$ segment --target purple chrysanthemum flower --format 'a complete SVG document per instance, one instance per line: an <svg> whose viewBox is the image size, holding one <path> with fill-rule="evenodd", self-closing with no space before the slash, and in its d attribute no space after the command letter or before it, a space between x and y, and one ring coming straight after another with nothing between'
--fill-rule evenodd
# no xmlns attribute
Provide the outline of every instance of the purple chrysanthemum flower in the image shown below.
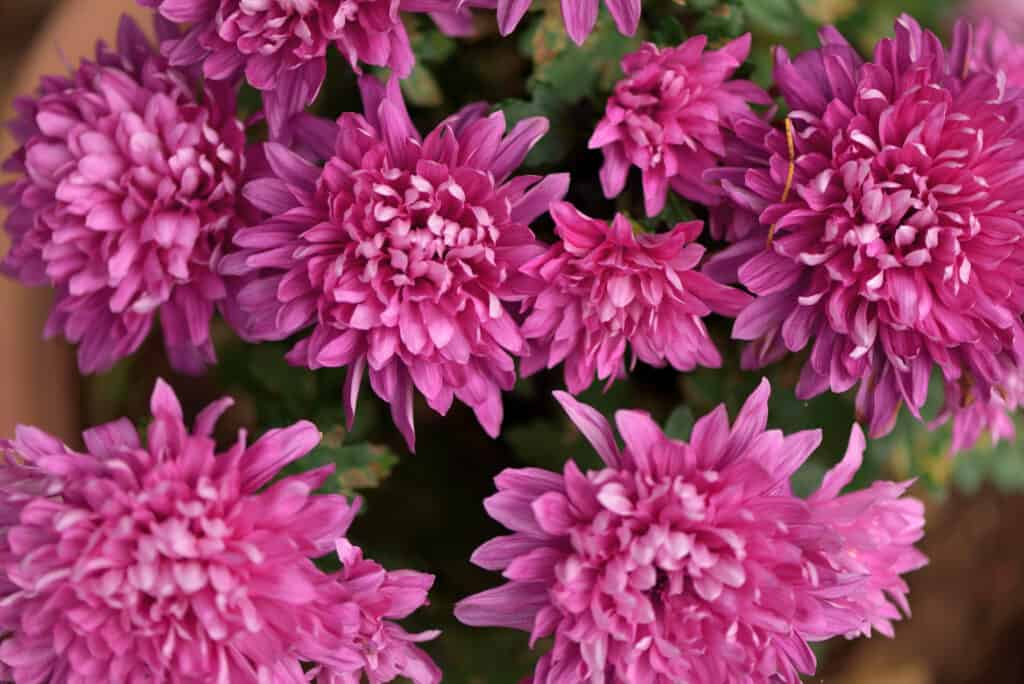
<svg viewBox="0 0 1024 684"><path fill-rule="evenodd" d="M843 635L851 637L877 630L891 636L892 621L908 610L903 575L927 562L913 546L923 534L923 505L904 495L909 483L877 482L868 489L839 496L860 465L865 440L856 426L846 455L808 499L797 498L790 490L789 478L821 442L820 430L785 436L779 431L766 430L770 389L766 381L749 399L731 428L724 406L696 422L690 443L668 439L646 413L620 410L615 417L626 448L620 449L602 415L561 392L556 397L605 462L605 468L584 474L569 460L562 475L539 469L506 470L495 479L499 492L484 502L489 513L514 533L486 542L472 557L477 566L502 572L508 583L464 600L455 608L458 619L473 626L503 626L531 632L531 640L554 636L553 650L542 657L531 680L535 684L565 684L619 682L717 684L798 683L800 673L813 673L816 663L807 642Z"/></svg>
<svg viewBox="0 0 1024 684"><path fill-rule="evenodd" d="M465 32L467 6L495 6L484 0L286 0L139 0L140 4L154 8L167 20L190 25L183 37L166 42L163 48L174 66L201 64L204 75L212 80L228 79L243 71L249 84L264 92L264 100L272 131L278 134L289 116L314 101L326 77L326 53L333 44L358 73L360 63L388 67L402 78L410 74L415 59L401 16L403 12L435 13L441 26L452 32Z"/></svg>
<svg viewBox="0 0 1024 684"><path fill-rule="evenodd" d="M201 412L189 432L173 390L159 380L151 399L152 420L144 446L131 422L124 419L85 431L86 452L80 454L35 428L20 427L14 441L0 443L0 657L18 683L105 681L189 683L306 682L301 665L317 666L322 684L357 683L364 670L373 682L386 682L401 674L420 684L437 684L441 675L425 655L411 644L416 639L388 620L406 616L424 602L432 577L412 572L387 573L366 560L343 537L356 512L342 496L312 494L334 471L331 466L271 482L283 467L308 453L320 440L319 431L308 421L270 432L248 447L243 430L233 448L218 454L211 433L218 418L233 402L224 398ZM344 567L340 574L324 574L312 560L337 549Z"/></svg>
<svg viewBox="0 0 1024 684"><path fill-rule="evenodd" d="M343 402L351 425L362 379L367 367L373 391L391 404L393 419L411 447L415 446L412 405L415 387L423 394L431 408L444 415L456 397L473 408L487 433L497 436L502 418L501 391L512 389L515 379L513 356L524 350L520 327L506 307L535 293L536 284L518 269L545 249L527 226L567 191L568 175L511 176L529 150L548 129L543 118L525 119L508 132L501 112L486 116L483 105L472 105L443 122L424 139L412 126L394 78L385 86L368 75L361 79L366 116L346 113L339 120L335 155L320 169L279 145L269 144L266 152L276 177L256 180L245 187L246 196L271 215L263 224L242 230L235 241L243 250L224 261L230 273L262 272L240 292L239 303L251 318L246 330L261 339L283 339L312 325L313 331L288 354L289 362L310 368L349 367Z"/></svg>
<svg viewBox="0 0 1024 684"><path fill-rule="evenodd" d="M626 347L631 347L634 358L658 368L667 364L680 371L690 371L698 366L718 367L722 360L702 320L713 312L734 317L751 301L748 294L719 284L695 270L706 250L694 242L702 231L702 222L681 223L667 234L635 234L629 221L620 213L611 225L584 215L570 204L558 202L549 208L561 241L522 267L523 272L545 282L544 289L527 303L528 317L521 329L531 349L522 362L523 376L564 362L566 385L571 393L583 392L596 378L611 381L624 375Z"/></svg>
<svg viewBox="0 0 1024 684"><path fill-rule="evenodd" d="M582 45L595 27L600 9L600 0L560 0L561 13L567 34L578 45ZM608 9L618 30L624 35L633 36L638 29L642 6L642 0L603 0ZM502 36L506 36L514 31L531 5L533 0L496 0L498 28Z"/></svg>
<svg viewBox="0 0 1024 684"><path fill-rule="evenodd" d="M657 215L664 207L669 188L691 200L707 204L715 203L720 193L702 180L703 173L716 165L726 154L723 132L735 117L750 116L749 103L770 104L769 95L750 81L730 79L748 56L751 42L750 33L714 51L706 51L707 36L695 36L677 47L660 48L649 42L622 60L625 78L619 81L607 105L605 116L598 124L589 142L590 148L602 148L605 154L600 180L606 197L613 198L623 191L631 165L641 169L647 216Z"/></svg>
<svg viewBox="0 0 1024 684"><path fill-rule="evenodd" d="M895 38L880 41L873 59L865 63L834 28L822 31L824 47L791 60L782 48L776 54L775 80L791 110L784 130L767 129L763 142L765 162L717 171L735 211L748 219L747 227L729 226L736 243L711 262L717 278L733 274L758 297L737 319L734 337L754 341L745 354L745 367L758 368L790 352L812 348L796 391L801 398L859 387L856 407L875 437L891 431L902 402L920 419L934 371L940 371L947 401L943 415L952 415L969 397L988 405L1024 365L1024 178L1015 171L1024 157L1024 105L1006 94L1000 77L970 69L970 27L961 22L953 49L947 52L938 39L906 15L897 22Z"/></svg>
<svg viewBox="0 0 1024 684"><path fill-rule="evenodd" d="M17 104L20 115L11 128L22 146L4 167L21 175L0 196L12 210L5 225L13 244L2 268L28 285L50 285L56 289L56 301L45 331L48 336L62 334L78 346L79 367L86 373L102 371L139 348L159 314L168 356L177 370L196 374L215 357L208 326L216 308L224 305L229 285L217 272L217 263L243 219L240 189L245 168L245 130L235 115L235 94L227 84L198 85L187 73L171 69L127 16L121 22L116 53L99 45L95 62L84 61L70 77L47 77L35 98L23 98Z"/></svg>

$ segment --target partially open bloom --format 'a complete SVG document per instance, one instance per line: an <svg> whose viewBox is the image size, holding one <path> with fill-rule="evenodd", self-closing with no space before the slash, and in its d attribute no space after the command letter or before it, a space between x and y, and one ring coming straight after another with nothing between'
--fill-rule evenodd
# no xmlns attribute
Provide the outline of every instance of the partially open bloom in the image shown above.
<svg viewBox="0 0 1024 684"><path fill-rule="evenodd" d="M821 442L820 430L787 435L767 428L769 386L766 381L749 399L731 427L724 406L695 423L690 443L668 439L646 413L620 410L615 417L626 448L620 448L601 414L561 392L556 395L575 424L596 449L606 467L583 474L571 460L560 474L537 469L506 470L496 478L498 493L484 502L489 514L513 532L485 543L472 557L476 565L503 573L508 583L462 601L455 615L468 625L509 627L530 632L531 641L554 636L554 647L540 659L532 684L623 682L713 684L798 684L799 673L812 674L816 663L807 641L880 632L891 636L892 621L908 610L903 575L927 562L913 546L923 536L923 505L904 495L909 483L878 482L866 490L840 495L859 467L865 443L861 430L855 426L846 455L808 499L793 496L788 479Z"/></svg>
<svg viewBox="0 0 1024 684"><path fill-rule="evenodd" d="M343 536L358 509L341 496L312 494L334 470L328 467L271 482L283 467L308 453L321 440L318 430L308 421L270 432L247 447L244 431L231 449L218 454L211 433L219 415L232 404L224 398L201 412L189 432L174 392L161 381L153 391L147 443L143 445L134 426L126 418L84 432L85 452L80 454L35 428L19 427L15 440L0 442L0 658L16 682L167 682L172 684L307 682L301 665L314 666L322 684L356 684L364 671L373 682L387 682L402 674L418 684L436 684L441 674L413 642L435 634L409 635L388 620L404 617L424 602L432 577L412 572L387 573L363 557ZM333 575L318 570L312 559L337 550L344 570Z"/></svg>
<svg viewBox="0 0 1024 684"><path fill-rule="evenodd" d="M79 367L86 373L103 371L138 348L159 316L169 360L178 371L196 373L215 358L208 327L216 308L225 304L229 284L217 273L218 262L243 218L240 187L245 169L245 130L235 115L235 94L227 84L200 84L186 72L171 69L131 20L122 19L116 52L99 45L95 62L85 61L68 77L45 77L36 97L20 99L13 131L21 147L4 167L21 175L0 193L0 199L12 209L5 226L13 242L2 268L28 285L51 285L56 291L55 306L45 329L48 336L60 334L78 345Z"/></svg>
<svg viewBox="0 0 1024 684"><path fill-rule="evenodd" d="M588 388L596 378L612 381L624 375L627 344L632 349L633 357L651 366L669 365L683 372L699 366L718 367L722 360L702 320L713 312L735 317L751 300L744 292L720 285L696 269L706 250L694 242L703 230L702 222L681 223L666 234L636 234L626 217L618 214L611 225L586 216L569 204L558 202L550 208L561 241L522 267L524 272L544 282L544 289L526 305L529 315L522 328L531 350L522 363L523 375L564 362L566 385L573 394Z"/></svg>
<svg viewBox="0 0 1024 684"><path fill-rule="evenodd" d="M631 165L641 170L646 212L650 217L662 212L669 188L689 199L706 204L714 203L719 193L703 181L703 173L716 165L726 154L723 132L735 117L751 115L749 103L770 104L769 95L750 81L730 79L749 54L751 38L748 34L715 51L706 51L707 36L696 36L677 47L660 48L649 42L622 60L625 78L619 81L607 105L605 116L598 124L589 142L590 148L603 148L605 158L601 173L602 187L607 198L615 197L623 191Z"/></svg>
<svg viewBox="0 0 1024 684"><path fill-rule="evenodd" d="M315 99L325 79L327 51L333 44L358 72L360 63L388 67L403 78L409 74L415 61L402 18L402 12L437 12L441 26L457 30L464 29L466 6L480 3L449 0L139 0L140 4L154 8L168 20L189 25L184 35L165 43L164 49L174 66L201 64L204 75L211 79L230 79L242 72L252 86L262 91L272 131L277 133L289 114L299 111Z"/></svg>
<svg viewBox="0 0 1024 684"><path fill-rule="evenodd" d="M567 34L578 45L582 45L595 27L600 9L600 0L560 0L561 12ZM642 0L604 0L605 5L609 11L617 28L622 34L630 36L636 34L641 14ZM506 36L513 32L532 4L532 0L497 0L497 21L501 35Z"/></svg>
<svg viewBox="0 0 1024 684"><path fill-rule="evenodd" d="M961 22L953 49L946 51L938 39L906 15L897 22L895 38L882 40L868 63L832 28L822 31L824 47L791 60L781 48L776 55L775 79L791 111L783 130L768 129L763 141L766 163L736 168L725 191L750 225L731 228L738 241L713 261L726 265L758 298L737 319L734 336L752 342L745 356L746 368L763 366L787 353L812 348L796 392L802 398L859 387L856 407L875 437L890 431L902 403L919 419L936 369L944 385L947 417L972 400L989 406L1024 365L1024 180L1016 170L1024 158L1024 109L1018 99L1007 95L999 76L970 69L970 27Z"/></svg>
<svg viewBox="0 0 1024 684"><path fill-rule="evenodd" d="M361 382L368 367L372 389L391 406L394 420L411 447L415 444L412 409L414 388L420 390L432 409L445 414L456 397L473 408L487 433L497 436L502 418L501 391L512 389L516 378L513 357L525 349L519 326L506 307L535 293L536 284L518 269L545 249L527 226L566 192L569 176L511 176L532 146L547 131L546 119L525 119L506 134L503 114L486 115L483 105L471 105L438 125L424 140L412 126L394 78L385 86L369 75L361 80L366 115L348 113L339 118L336 151L321 169L279 145L268 145L267 155L275 176L254 181L245 187L246 196L271 216L262 224L240 231L235 242L244 249L224 263L232 274L261 273L239 293L239 306L248 313L250 334L261 339L283 339L310 326L313 331L289 352L289 362L311 368L348 367L343 403L351 425Z"/></svg>

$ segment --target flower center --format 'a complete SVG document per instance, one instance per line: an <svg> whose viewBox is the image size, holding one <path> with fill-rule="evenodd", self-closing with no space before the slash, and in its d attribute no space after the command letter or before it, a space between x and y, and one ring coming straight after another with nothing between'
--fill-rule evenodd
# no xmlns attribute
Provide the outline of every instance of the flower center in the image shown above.
<svg viewBox="0 0 1024 684"><path fill-rule="evenodd" d="M337 217L354 242L354 254L363 262L363 280L380 284L389 293L399 290L408 298L427 298L446 292L454 286L479 278L504 280L504 269L498 266L495 247L500 235L491 209L493 184L481 174L451 174L434 164L429 175L394 169L359 172L354 175L355 201Z"/></svg>

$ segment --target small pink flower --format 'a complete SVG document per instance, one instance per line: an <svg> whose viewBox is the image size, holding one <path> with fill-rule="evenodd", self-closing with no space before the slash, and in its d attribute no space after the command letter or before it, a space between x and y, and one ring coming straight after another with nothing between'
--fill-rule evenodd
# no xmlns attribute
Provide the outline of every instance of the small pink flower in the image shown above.
<svg viewBox="0 0 1024 684"><path fill-rule="evenodd" d="M243 250L225 260L225 271L252 278L239 295L239 305L248 315L247 332L260 339L283 339L310 327L312 331L288 353L290 363L311 368L348 367L343 403L351 425L362 380L368 368L372 389L391 406L393 418L412 449L415 439L412 409L415 388L435 411L445 414L456 397L473 408L488 434L497 436L502 418L501 390L511 390L516 378L513 357L526 349L519 326L508 310L536 292L537 283L520 272L520 267L545 249L527 226L567 191L568 175L512 176L529 150L547 130L547 121L538 117L521 121L508 134L502 113L486 115L484 105L471 105L443 122L424 139L412 126L395 79L386 86L369 76L360 79L366 115L346 114L339 119L335 152L321 169L278 144L267 145L267 154L274 176L253 181L245 187L245 196L270 215L262 224L241 230L235 241Z"/></svg>
<svg viewBox="0 0 1024 684"><path fill-rule="evenodd" d="M706 251L694 242L704 227L700 222L681 223L667 234L635 234L628 220L620 213L610 225L584 215L568 203L557 202L550 209L561 241L522 267L522 271L546 283L543 290L526 304L529 315L522 328L531 349L520 369L524 375L564 362L567 388L575 394L584 390L597 378L611 381L624 375L626 348L630 346L635 359L658 368L667 364L680 371L692 371L696 366L718 367L722 361L702 320L713 312L735 317L750 301L748 294L720 285L695 269Z"/></svg>
<svg viewBox="0 0 1024 684"><path fill-rule="evenodd" d="M385 573L343 537L358 508L340 496L312 494L333 472L332 466L271 482L283 467L305 455L321 440L318 430L308 421L270 432L248 447L243 430L233 448L218 454L211 434L218 417L233 403L224 398L200 412L190 433L173 390L159 380L150 401L153 417L145 446L126 418L84 432L86 452L80 454L35 428L19 427L15 440L0 442L0 659L15 682L166 682L175 684L307 682L300 664L315 665L321 684L356 684L364 670L373 682L387 682L402 674L418 684L437 684L441 673L412 643L436 634L409 635L394 623L424 603L432 577L412 572ZM319 571L312 561L336 549L345 568L334 576Z"/></svg>
<svg viewBox="0 0 1024 684"><path fill-rule="evenodd" d="M139 0L140 4L155 8L166 20L189 25L185 35L165 43L164 49L173 66L201 64L204 75L212 80L229 79L243 71L249 84L264 92L264 101L273 134L282 133L287 117L314 101L326 77L326 52L333 44L358 73L360 63L391 68L400 78L409 75L415 60L402 19L402 12L432 13L446 31L464 35L469 28L468 6L495 7L491 0L284 0Z"/></svg>
<svg viewBox="0 0 1024 684"><path fill-rule="evenodd" d="M483 544L472 557L477 566L502 572L508 583L461 601L456 617L472 626L500 626L529 631L531 643L553 636L554 648L542 657L531 680L535 684L622 682L714 684L798 684L800 673L813 674L816 661L807 643L842 635L850 638L876 630L891 636L892 622L908 611L903 574L923 566L927 560L913 547L923 534L923 505L904 495L909 483L878 482L868 489L840 495L861 464L864 434L855 426L846 455L807 500L792 495L789 479L821 442L820 430L787 435L767 429L769 387L765 381L748 401L731 427L724 406L696 422L690 443L668 439L646 413L620 410L615 419L626 446L620 448L603 416L564 393L555 393L567 413L605 462L604 469L583 473L569 460L562 475L538 469L507 470L495 478L499 492L484 502L489 514L513 532Z"/></svg>
<svg viewBox="0 0 1024 684"><path fill-rule="evenodd" d="M594 131L588 146L603 149L605 158L600 180L606 197L616 197L623 191L630 166L641 169L646 211L652 217L662 211L669 188L691 200L707 204L717 203L720 192L703 181L703 172L716 166L726 153L723 135L733 118L752 114L748 103L770 104L769 95L750 81L729 79L749 54L751 39L749 33L716 51L706 51L707 36L697 36L674 48L660 48L649 42L622 60L625 78L618 82L608 103L605 115Z"/></svg>
<svg viewBox="0 0 1024 684"><path fill-rule="evenodd" d="M981 406L994 406L1024 367L1024 179L1015 171L1024 158L1024 109L1001 77L971 65L971 26L961 21L950 49L906 15L897 21L895 38L880 41L871 60L866 62L834 28L822 30L823 48L791 58L780 48L776 53L775 80L791 112L783 131L749 119L733 149L742 154L708 176L720 178L733 215L715 223L734 244L711 260L708 272L723 280L739 279L757 297L737 318L733 337L751 341L744 356L745 368L759 368L791 352L810 351L796 390L800 399L858 388L857 408L875 438L890 432L903 405L920 421L932 378L939 377L947 400L941 418L957 415L968 395ZM760 133L761 154L749 153ZM991 413L973 411L971 421Z"/></svg>
<svg viewBox="0 0 1024 684"><path fill-rule="evenodd" d="M79 366L84 373L103 371L138 349L159 315L168 356L176 370L196 374L216 359L208 328L215 309L224 307L230 283L217 273L218 262L244 217L239 189L245 169L245 130L235 115L235 94L227 83L201 85L186 72L171 69L127 16L121 22L116 53L100 44L95 62L84 61L70 77L46 77L36 98L20 100L13 130L21 146L5 167L21 175L0 194L11 210L5 226L13 243L3 269L28 285L49 285L56 289L56 301L45 331L48 336L60 334L78 345Z"/></svg>

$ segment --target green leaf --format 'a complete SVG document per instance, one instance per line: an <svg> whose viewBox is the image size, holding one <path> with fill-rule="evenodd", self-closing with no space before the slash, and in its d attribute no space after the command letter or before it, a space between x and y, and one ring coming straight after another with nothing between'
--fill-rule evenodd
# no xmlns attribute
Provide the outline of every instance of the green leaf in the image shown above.
<svg viewBox="0 0 1024 684"><path fill-rule="evenodd" d="M444 97L440 87L432 73L422 62L417 62L409 76L401 81L401 89L408 103L424 108L437 107L443 104Z"/></svg>
<svg viewBox="0 0 1024 684"><path fill-rule="evenodd" d="M788 36L796 34L800 29L800 24L806 21L803 15L792 0L741 0L742 7L751 22L778 36Z"/></svg>
<svg viewBox="0 0 1024 684"><path fill-rule="evenodd" d="M676 17L668 16L659 21L656 26L652 29L652 38L654 43L663 46L676 46L684 42L687 37L685 30Z"/></svg>
<svg viewBox="0 0 1024 684"><path fill-rule="evenodd" d="M620 62L623 56L639 46L638 39L621 36L608 15L602 15L593 32L582 46L576 47L566 37L559 10L553 8L545 15L534 41L534 60L537 66L529 88L535 93L539 90L548 90L545 94L556 101L571 104L610 89L621 76ZM558 29L547 29L547 25L556 25Z"/></svg>
<svg viewBox="0 0 1024 684"><path fill-rule="evenodd" d="M377 488L389 475L400 459L386 447L368 443L340 444L342 429L337 430L324 436L324 441L300 462L302 472L317 467L330 464L336 465L336 471L326 486L330 489L347 494L351 494L358 490Z"/></svg>
<svg viewBox="0 0 1024 684"><path fill-rule="evenodd" d="M665 435L673 439L687 441L693 428L695 421L694 415L689 406L682 405L673 410L665 424Z"/></svg>
<svg viewBox="0 0 1024 684"><path fill-rule="evenodd" d="M412 35L410 40L418 62L439 63L444 61L451 57L456 50L457 44L454 39L445 35L432 26Z"/></svg>

